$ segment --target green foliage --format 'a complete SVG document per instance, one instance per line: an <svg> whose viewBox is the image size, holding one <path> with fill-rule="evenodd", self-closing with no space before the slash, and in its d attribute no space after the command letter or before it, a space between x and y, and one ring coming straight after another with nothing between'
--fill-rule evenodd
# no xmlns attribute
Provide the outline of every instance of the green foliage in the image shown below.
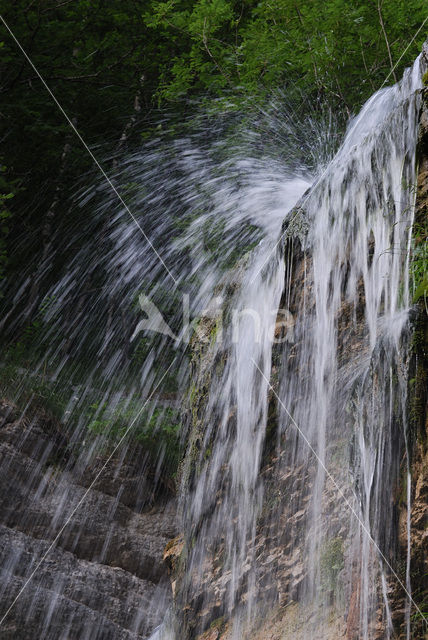
<svg viewBox="0 0 428 640"><path fill-rule="evenodd" d="M13 345L4 355L4 359L0 366L0 397L7 398L16 404L19 410L27 414L39 411L50 414L63 424L64 430L73 433L77 425L83 421L85 428L85 439L96 439L98 448L105 452L122 440L124 444L139 445L153 465L158 465L164 474L171 477L175 475L182 453L180 435L180 412L165 401L152 411L143 408L143 400L136 395L127 396L126 389L115 390L109 398L98 388L85 388L84 401L77 404L75 411L70 411L70 396L76 394L72 368L66 368L60 376L53 375L46 362L36 372L29 358L27 341L33 341L40 329L39 324L31 323L22 340ZM117 394L120 390L123 399L117 402ZM76 442L77 447L82 445Z"/></svg>
<svg viewBox="0 0 428 640"><path fill-rule="evenodd" d="M0 397L9 399L15 403L20 411L25 412L27 416L37 411L47 412L59 421L63 418L69 398L69 390L63 388L58 384L49 380L46 376L46 368L37 373L23 367L23 351L21 342L15 351L7 353L5 359L0 365Z"/></svg>
<svg viewBox="0 0 428 640"><path fill-rule="evenodd" d="M414 296L413 297L413 301L416 302L420 299L426 297L428 293L428 275L426 271L425 272L422 279L419 283L415 290ZM425 263L427 262L427 258L425 256Z"/></svg>
<svg viewBox="0 0 428 640"><path fill-rule="evenodd" d="M46 82L89 146L108 145L113 152L117 149L121 135L133 112L144 120L153 108L152 96L157 88L159 79L158 66L170 57L167 43L161 44L158 35L145 26L141 17L146 4L141 0L123 0L120 5L112 0L74 0L70 2L55 0L37 0L31 3L24 0L0 0L0 12ZM90 155L74 135L64 117L7 31L2 25L0 53L0 86L1 104L0 121L3 159L8 168L3 177L8 181L18 181L21 188L8 209L20 213L11 229L10 241L26 232L34 244L28 252L41 251L42 234L33 232L42 225L44 217L60 186L61 200L65 202L70 190L75 191L78 180L94 167ZM63 171L61 159L66 143L72 145ZM63 206L59 217L64 220L67 208Z"/></svg>
<svg viewBox="0 0 428 640"><path fill-rule="evenodd" d="M114 153L132 114L136 116L138 139L157 135L155 109L173 100L177 123L188 117L187 98L204 98L211 112L225 103L247 109L249 104L281 88L291 103L295 95L313 110L320 100L351 113L386 80L392 82L419 52L424 36L423 32L408 46L426 14L425 0L385 0L379 5L367 0L259 0L123 0L120 5L112 0L35 0L0 0L1 14L90 147L107 144ZM60 186L62 202L93 165L89 154L74 137L64 117L5 28L0 43L0 91L2 102L0 116L2 151L7 170L1 174L9 184L19 184L19 190L1 188L0 278L6 265L6 239L22 238L22 229L37 247L22 243L29 257L42 250L42 234L36 233ZM72 144L65 167L61 168L61 158L66 144ZM392 73L391 62L399 65ZM306 117L303 107L298 117ZM132 184L124 190L132 194ZM21 267L14 262L8 269Z"/></svg>
<svg viewBox="0 0 428 640"><path fill-rule="evenodd" d="M3 357L5 363L18 368L26 367L38 362L43 355L44 343L51 321L46 317L56 300L55 296L46 296L40 305L32 320L22 327L22 331L18 338L13 342L8 345L4 352Z"/></svg>
<svg viewBox="0 0 428 640"><path fill-rule="evenodd" d="M322 97L334 103L342 103L352 112L387 79L392 82L418 53L424 38L423 32L407 50L396 70L392 70L391 61L395 65L425 17L425 3L421 0L383 2L380 9L375 3L349 0L303 0L297 4L292 0L264 0L260 2L225 0L170 0L166 2L153 2L151 10L144 15L145 24L173 43L171 59L160 67L159 97L170 99L192 90L203 90L217 95L227 88L253 94L269 92L276 87L283 86L292 94L296 89L317 98Z"/></svg>
<svg viewBox="0 0 428 640"><path fill-rule="evenodd" d="M413 244L410 267L410 274L413 293L413 303L421 299L427 297L428 293L428 234L427 225L415 224L413 228Z"/></svg>
<svg viewBox="0 0 428 640"><path fill-rule="evenodd" d="M121 402L112 409L107 403L100 404L96 402L90 405L87 416L89 420L88 427L89 434L106 436L107 442L115 443L123 438L141 445L145 451L149 453L154 461L162 458L164 467L171 474L176 473L181 454L179 435L180 424L178 411L170 407L157 408L152 412L141 410L141 400L135 398Z"/></svg>
<svg viewBox="0 0 428 640"><path fill-rule="evenodd" d="M10 219L12 216L8 203L14 196L12 189L13 188L5 176L6 170L6 166L0 166L0 280L3 279L6 265L8 260L7 251L7 239L10 229Z"/></svg>

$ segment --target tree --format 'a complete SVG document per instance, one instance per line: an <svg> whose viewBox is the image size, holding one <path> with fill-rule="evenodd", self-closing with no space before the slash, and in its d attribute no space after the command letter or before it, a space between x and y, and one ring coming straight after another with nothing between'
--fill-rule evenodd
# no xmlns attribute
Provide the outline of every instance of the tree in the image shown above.
<svg viewBox="0 0 428 640"><path fill-rule="evenodd" d="M417 55L425 38L424 31L408 46L426 16L426 7L423 0L411 0L405 3L400 0L301 0L269 0L236 2L232 0L168 0L162 3L155 0L145 16L146 24L157 31L160 37L179 44L178 50L161 68L158 92L161 97L170 99L192 90L207 91L217 95L226 89L253 94L263 95L279 87L304 93L310 100L327 99L334 105L341 103L351 112L356 110L390 75L392 82Z"/></svg>

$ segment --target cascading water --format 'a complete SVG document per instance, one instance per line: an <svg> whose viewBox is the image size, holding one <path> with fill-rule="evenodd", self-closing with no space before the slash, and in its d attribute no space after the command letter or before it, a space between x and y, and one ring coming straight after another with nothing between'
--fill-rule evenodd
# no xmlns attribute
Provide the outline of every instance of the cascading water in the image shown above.
<svg viewBox="0 0 428 640"><path fill-rule="evenodd" d="M288 120L278 135L288 158L263 156L265 140L254 135L244 150L215 134L205 143L202 136L157 140L116 167L115 183L123 185L127 203L153 244L149 246L123 208L118 209L102 186L82 193L78 204L98 209L81 233L69 228L58 241L61 275L48 283L44 272L34 287L30 268L15 282L5 283L3 326L11 345L4 355L6 368L35 333L42 347L12 371L19 381L11 394L26 415L35 394L27 395L28 372L43 393L61 396L63 431L56 433L60 454L54 458L35 416L30 415L28 430L17 431L18 418L5 445L1 562L3 631L29 638L147 638L169 607L166 619L151 638L193 639L217 620L233 620L226 633L235 640L249 637L272 606L297 604L297 627L284 628L282 638L363 638L392 637L394 621L389 603L394 564L392 484L397 481L401 456L406 446L406 347L409 303L408 270L413 207L420 79L420 60L397 86L377 92L350 125L344 142L333 160L326 165L326 138L313 128L304 149ZM151 548L159 552L178 531L185 535L172 605L166 575L151 565ZM170 325L159 334L138 331L138 294L150 295ZM166 485L170 479L170 438L186 452L178 471L181 484L177 525ZM31 289L40 291L39 312L18 341L14 335L31 314L22 301ZM181 397L186 395L181 442L170 430L177 424ZM407 566L407 634L410 638L411 588ZM108 581L114 583L107 599L96 597ZM160 493L162 508L153 521L151 508ZM17 455L7 457L13 437ZM341 621L331 624L333 609ZM9 538L14 527L20 536Z"/></svg>
<svg viewBox="0 0 428 640"><path fill-rule="evenodd" d="M181 442L177 434L179 399L188 383L187 335L213 296L227 269L257 243L270 245L287 210L308 185L299 169L301 150L289 142L290 168L285 170L278 160L247 156L231 144L207 142L199 135L182 140L159 140L117 167L116 182L124 185L130 210L138 213L138 221L157 249L158 255L103 186L82 193L77 204L99 210L81 229L62 229L56 238L60 259L53 282L30 263L18 282L4 282L3 329L8 345L3 354L2 395L10 401L2 407L3 422L2 469L3 478L1 532L2 614L0 630L8 637L30 634L48 638L144 638L161 619L171 597L162 563L162 549L177 532L171 486ZM164 317L162 332L140 331L139 294L149 295ZM26 295L38 289L41 296L38 312L32 318L25 303Z"/></svg>
<svg viewBox="0 0 428 640"><path fill-rule="evenodd" d="M283 251L260 245L238 279L237 292L227 302L241 317L234 316L218 344L210 347L198 364L202 372L198 392L208 394L195 408L204 415L193 420L194 434L183 489L185 539L187 543L182 591L177 600L179 612L190 611L184 616L192 637L206 629L207 619L234 615L233 640L249 636L262 609L266 582L275 585L279 575L284 584L268 589L268 605L276 603L282 590L304 610L298 638L335 637L340 633L367 639L394 634L386 582L398 579L393 568L393 495L403 449L406 445L406 342L409 304L408 266L413 210L420 79L419 59L399 85L376 93L351 124L342 147L290 216L291 224L285 226L287 275L284 286ZM272 488L264 495L260 474L271 390L275 396L277 445L272 465L279 484L289 476L300 486L295 505L286 494L264 519L262 514L264 503L272 498ZM271 369L276 328L271 311L279 307L282 292L280 318L285 319L285 339L274 350L275 372ZM340 612L346 599L349 616L341 631L327 627L333 601ZM410 634L411 587L407 567L407 638ZM301 566L287 574L285 556L298 559ZM298 226L309 229L303 242L292 239ZM204 370L211 368L208 383ZM304 272L298 278L293 268Z"/></svg>
<svg viewBox="0 0 428 640"><path fill-rule="evenodd" d="M397 480L402 449L406 438L406 333L409 303L408 280L408 261L413 214L418 109L419 105L420 68L418 61L400 84L373 96L352 124L343 145L323 176L302 203L310 228L307 243L311 257L307 282L313 298L304 312L296 314L296 357L292 361L284 352L280 390L281 400L308 439L317 455L317 461L298 434L292 455L303 461L313 476L311 507L307 517L308 578L301 597L317 597L325 606L320 575L320 557L331 539L341 539L351 555L343 561L354 568L358 590L358 638L375 638L374 620L379 601L379 572L390 573L388 565L393 543L391 539L393 488ZM340 525L329 527L325 520L328 515L323 504L326 482L326 466L349 497L355 514L343 503L344 517ZM279 426L286 433L295 430L284 411Z"/></svg>

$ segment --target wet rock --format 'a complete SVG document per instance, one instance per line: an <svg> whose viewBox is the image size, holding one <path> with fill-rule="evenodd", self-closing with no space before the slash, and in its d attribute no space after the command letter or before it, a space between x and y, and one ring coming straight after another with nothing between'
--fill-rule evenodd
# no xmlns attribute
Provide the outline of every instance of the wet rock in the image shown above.
<svg viewBox="0 0 428 640"><path fill-rule="evenodd" d="M162 620L171 598L171 590L163 554L165 546L176 534L174 500L165 496L148 510L130 509L131 500L123 499L122 484L135 475L135 465L125 464L115 476L116 484L111 481L115 473L110 469L104 485L103 475L94 483L99 468L84 473L74 468L66 454L67 442L59 424L43 421L43 415L35 415L30 419L23 418L11 404L0 402L0 564L2 568L0 616L7 614L0 630L1 638L79 640L83 638L105 640L126 640L146 638Z"/></svg>

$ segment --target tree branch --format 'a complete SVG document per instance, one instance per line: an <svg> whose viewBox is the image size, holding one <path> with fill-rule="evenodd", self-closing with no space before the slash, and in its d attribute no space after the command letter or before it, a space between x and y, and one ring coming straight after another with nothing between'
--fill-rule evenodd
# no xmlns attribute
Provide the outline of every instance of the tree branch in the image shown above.
<svg viewBox="0 0 428 640"><path fill-rule="evenodd" d="M395 84L397 82L397 78L395 72L392 57L389 43L386 32L382 15L381 6L381 0L378 0L377 5L379 17L379 19L381 27L384 37L388 53L388 54L391 70L394 80Z"/></svg>

